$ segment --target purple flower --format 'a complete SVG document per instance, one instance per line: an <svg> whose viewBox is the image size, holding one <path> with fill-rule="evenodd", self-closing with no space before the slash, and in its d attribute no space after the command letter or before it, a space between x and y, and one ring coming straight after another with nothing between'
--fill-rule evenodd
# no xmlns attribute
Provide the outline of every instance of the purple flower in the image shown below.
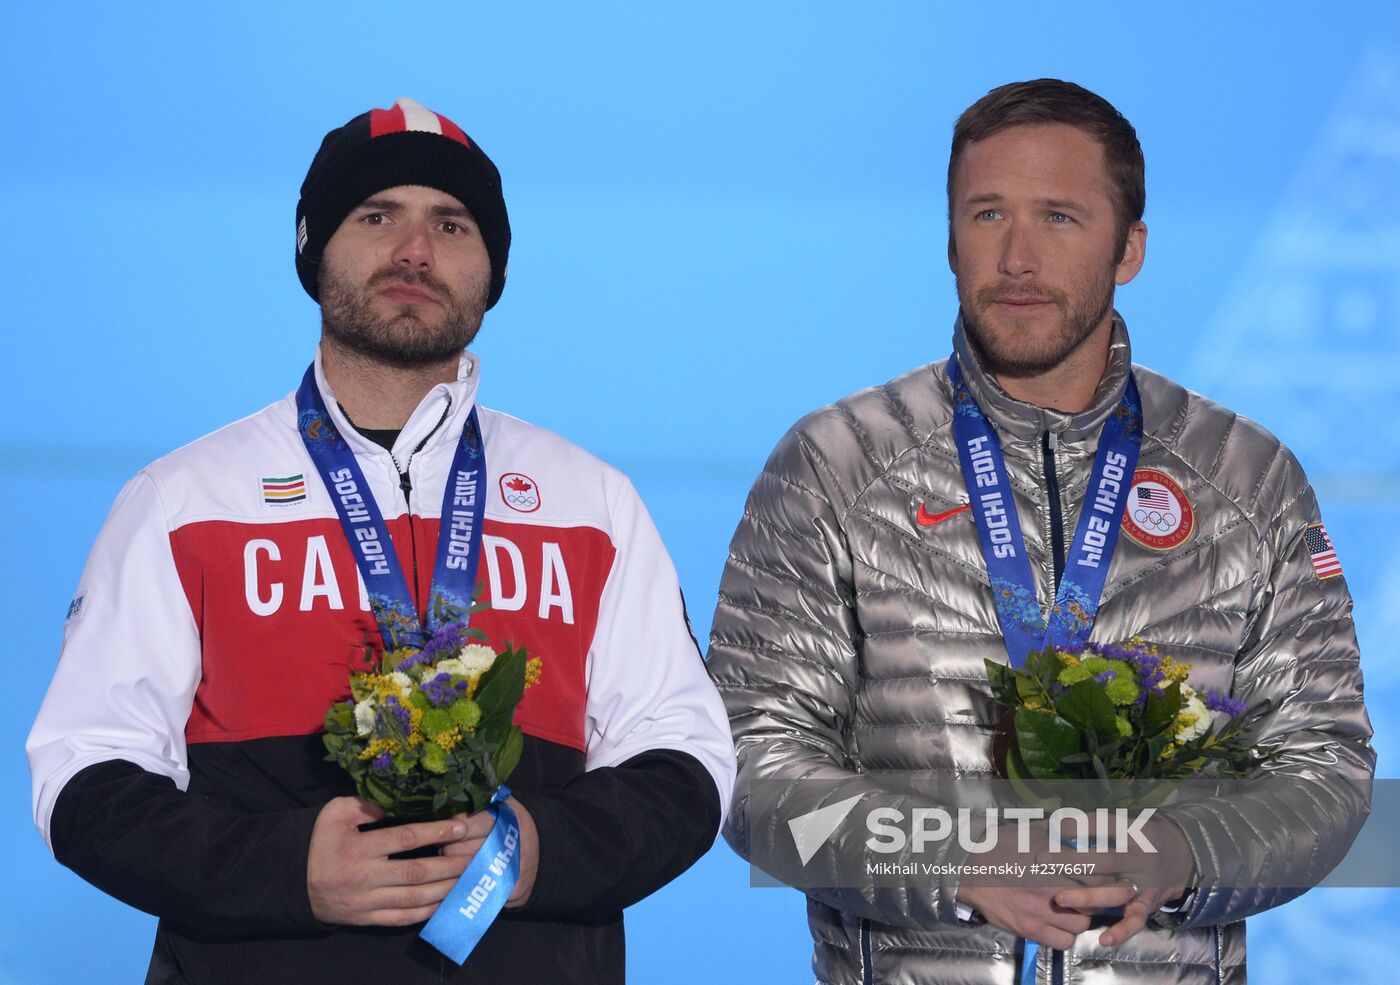
<svg viewBox="0 0 1400 985"><path fill-rule="evenodd" d="M1096 675L1093 679L1096 683L1105 684L1116 678L1117 674L1116 670L1108 669Z"/></svg>
<svg viewBox="0 0 1400 985"><path fill-rule="evenodd" d="M1202 689L1201 695L1208 709L1215 712L1222 712L1232 718L1237 717L1245 712L1246 706L1244 701L1207 689Z"/></svg>
<svg viewBox="0 0 1400 985"><path fill-rule="evenodd" d="M441 626L422 649L418 657L424 661L437 659L441 654L449 652L459 646L467 625L461 621L454 621Z"/></svg>
<svg viewBox="0 0 1400 985"><path fill-rule="evenodd" d="M371 763L372 768L379 771L386 771L392 766L393 760L389 753L386 752L374 759Z"/></svg>
<svg viewBox="0 0 1400 985"><path fill-rule="evenodd" d="M391 715L398 723L402 733L407 734L411 726L411 717L408 709L403 706L397 697L390 695L384 702L385 711Z"/></svg>
<svg viewBox="0 0 1400 985"><path fill-rule="evenodd" d="M420 690L436 708L450 704L465 694L468 686L467 680L459 680L453 685L451 674L444 672L421 684Z"/></svg>

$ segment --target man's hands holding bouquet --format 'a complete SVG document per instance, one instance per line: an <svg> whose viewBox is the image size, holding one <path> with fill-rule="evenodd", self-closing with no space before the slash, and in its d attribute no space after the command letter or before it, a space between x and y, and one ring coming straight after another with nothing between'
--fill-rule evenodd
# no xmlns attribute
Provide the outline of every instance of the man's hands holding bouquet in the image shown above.
<svg viewBox="0 0 1400 985"><path fill-rule="evenodd" d="M308 891L314 915L326 924L401 926L417 924L428 920L479 850L494 824L494 817L485 810L473 814L365 831L360 829L387 816L382 808L359 797L340 797L329 802L320 812L313 830L308 865ZM527 902L534 883L538 861L538 838L532 816L513 796L508 801L515 812L521 830L520 877L505 906L513 909ZM438 846L440 854L409 858L391 857L432 847Z"/></svg>
<svg viewBox="0 0 1400 985"><path fill-rule="evenodd" d="M1102 948L1121 945L1143 929L1154 912L1183 895L1192 878L1191 852L1183 834L1169 821L1152 819L1145 825L1143 834L1154 850L1145 851L1117 833L1094 832L1094 840L1106 838L1125 849L1106 853L1070 851L1048 852L1044 848L1017 853L1014 827L1004 828L994 851L978 860L987 863L1019 863L1031 872L1047 871L1046 866L1092 860L1093 873L1030 880L1024 885L1007 886L1003 880L967 878L958 889L958 900L980 913L989 923L1049 947L1067 950L1076 936L1092 928L1095 918L1110 914L1119 916L1097 939ZM1031 845L1048 845L1047 824L1041 821L1031 825Z"/></svg>
<svg viewBox="0 0 1400 985"><path fill-rule="evenodd" d="M986 661L993 696L1007 709L993 742L994 767L1029 802L1063 803L1085 809L1092 826L1083 845L1056 844L1043 823L1033 826L1033 844L1057 849L1018 853L1009 847L1018 840L1006 831L990 861L1017 862L1039 878L1015 887L971 880L959 886L958 900L980 912L990 923L1047 946L1063 949L1107 912L1121 914L1098 938L1100 947L1119 946L1143 929L1153 912L1184 895L1193 882L1192 856L1184 834L1161 816L1149 819L1141 830L1151 850L1124 834L1118 808L1144 808L1169 795L1170 783L1203 775L1238 778L1248 770L1251 753L1242 702L1187 685L1190 666L1136 639L1121 647L1096 644L1031 652L1020 670Z"/></svg>

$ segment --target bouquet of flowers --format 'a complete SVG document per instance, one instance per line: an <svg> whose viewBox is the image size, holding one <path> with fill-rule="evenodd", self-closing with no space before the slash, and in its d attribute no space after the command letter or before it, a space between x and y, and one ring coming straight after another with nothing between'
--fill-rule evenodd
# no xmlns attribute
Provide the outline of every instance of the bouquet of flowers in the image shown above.
<svg viewBox="0 0 1400 985"><path fill-rule="evenodd" d="M993 696L1009 710L993 739L993 755L999 775L1011 780L1169 780L1211 774L1220 777L1240 777L1250 754L1243 717L1244 702L1187 685L1190 666L1136 639L1125 646L1090 644L1075 648L1048 648L1032 652L1021 670L986 660Z"/></svg>
<svg viewBox="0 0 1400 985"><path fill-rule="evenodd" d="M509 648L499 653L483 643L486 636L449 612L436 623L441 627L420 647L401 643L397 633L375 665L372 648L365 648L368 670L350 674L351 700L336 703L326 712L324 740L330 761L338 763L352 776L359 794L395 816L419 821L482 810L517 764L524 746L520 728L513 724L513 714L525 688L538 682L541 671L539 658L528 658L523 648Z"/></svg>

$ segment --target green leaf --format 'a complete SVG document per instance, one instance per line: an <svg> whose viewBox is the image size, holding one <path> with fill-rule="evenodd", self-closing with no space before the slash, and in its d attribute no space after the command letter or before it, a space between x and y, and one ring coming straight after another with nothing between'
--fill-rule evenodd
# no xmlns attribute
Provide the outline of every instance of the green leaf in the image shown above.
<svg viewBox="0 0 1400 985"><path fill-rule="evenodd" d="M1065 664L1057 649L1052 646L1033 653L1028 657L1027 666L1041 683L1047 691L1051 684L1057 681L1059 675L1065 668Z"/></svg>
<svg viewBox="0 0 1400 985"><path fill-rule="evenodd" d="M366 775L362 782L362 791L368 799L372 800L387 811L393 811L396 799L391 791L373 775Z"/></svg>
<svg viewBox="0 0 1400 985"><path fill-rule="evenodd" d="M490 720L499 717L509 720L523 695L526 657L523 650L507 650L498 657L492 666L481 677L475 699L481 709L483 720Z"/></svg>
<svg viewBox="0 0 1400 985"><path fill-rule="evenodd" d="M1098 684L1090 679L1073 684L1056 702L1056 709L1061 717L1086 732L1092 732L1097 740L1103 744L1118 738L1114 705Z"/></svg>
<svg viewBox="0 0 1400 985"><path fill-rule="evenodd" d="M523 749L523 734L519 727L512 727L505 741L493 758L493 764L496 777L498 783L506 781L520 760Z"/></svg>
<svg viewBox="0 0 1400 985"><path fill-rule="evenodd" d="M993 660L983 658L989 683L992 694L999 700L1003 700L1002 696L1011 690L1013 686L1013 672L1011 668Z"/></svg>
<svg viewBox="0 0 1400 985"><path fill-rule="evenodd" d="M1164 689L1164 695L1159 697L1154 690L1149 689L1147 700L1142 717L1144 731L1150 734L1161 732L1173 725L1182 705L1182 700L1179 683L1174 682Z"/></svg>
<svg viewBox="0 0 1400 985"><path fill-rule="evenodd" d="M1045 693L1045 689L1037 679L1031 676L1023 674L1017 674L1014 679L1016 697L1018 704L1026 704L1040 697Z"/></svg>
<svg viewBox="0 0 1400 985"><path fill-rule="evenodd" d="M340 730L348 730L353 726L354 718L353 705L347 702L337 702L329 708L324 719L325 727L329 730L333 728Z"/></svg>
<svg viewBox="0 0 1400 985"><path fill-rule="evenodd" d="M1062 778L1065 774L1061 767L1063 758L1081 751L1081 734L1075 726L1051 712L1034 710L1021 710L1016 715L1017 741L1022 760L1033 777L1044 779Z"/></svg>

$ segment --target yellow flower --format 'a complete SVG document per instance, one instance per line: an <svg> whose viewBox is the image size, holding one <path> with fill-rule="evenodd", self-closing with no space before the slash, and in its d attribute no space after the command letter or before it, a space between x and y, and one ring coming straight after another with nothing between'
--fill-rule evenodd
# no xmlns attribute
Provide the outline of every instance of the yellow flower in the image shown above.
<svg viewBox="0 0 1400 985"><path fill-rule="evenodd" d="M525 685L527 688L538 684L542 675L542 659L537 657L527 659L525 671Z"/></svg>
<svg viewBox="0 0 1400 985"><path fill-rule="evenodd" d="M371 760L377 758L382 754L386 753L392 756L397 755L402 747L397 739L390 737L374 738L357 757L362 760Z"/></svg>
<svg viewBox="0 0 1400 985"><path fill-rule="evenodd" d="M462 737L462 733L460 728L455 725L436 734L433 738L433 743L444 751L448 751L455 747L460 741Z"/></svg>
<svg viewBox="0 0 1400 985"><path fill-rule="evenodd" d="M1161 658L1160 669L1168 682L1181 682L1186 680L1189 674L1190 665L1181 663L1169 655Z"/></svg>

